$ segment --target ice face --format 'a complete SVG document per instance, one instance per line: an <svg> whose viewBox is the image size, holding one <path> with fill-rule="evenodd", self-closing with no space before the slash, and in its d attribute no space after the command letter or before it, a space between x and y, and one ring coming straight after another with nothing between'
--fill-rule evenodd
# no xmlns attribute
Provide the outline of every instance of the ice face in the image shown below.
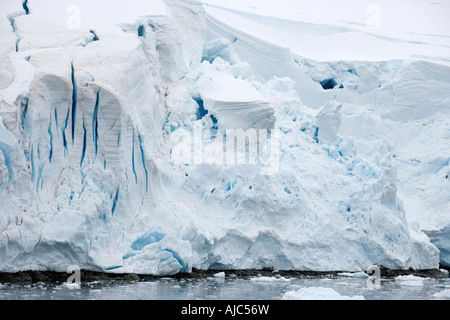
<svg viewBox="0 0 450 320"><path fill-rule="evenodd" d="M325 63L296 56L291 50L253 33L243 25L205 12L199 1L133 1L128 7L108 1L79 1L26 2L8 1L0 26L8 37L2 38L0 84L0 270L12 272L27 269L65 271L70 264L94 271L164 275L200 269L248 269L270 267L278 269L362 271L377 263L393 268L435 269L445 259L447 243L438 231L447 226L448 193L441 186L449 181L447 144L449 68L429 61L337 61ZM338 85L324 89L319 82L332 78ZM408 227L412 217L419 222L414 228ZM416 155L424 147L430 153ZM423 231L428 233L440 252ZM420 193L420 185L428 186Z"/></svg>

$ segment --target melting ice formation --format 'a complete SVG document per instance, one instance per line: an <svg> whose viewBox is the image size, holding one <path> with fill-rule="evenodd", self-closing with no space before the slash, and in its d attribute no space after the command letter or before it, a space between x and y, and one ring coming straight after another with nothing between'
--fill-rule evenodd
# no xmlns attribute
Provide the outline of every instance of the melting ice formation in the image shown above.
<svg viewBox="0 0 450 320"><path fill-rule="evenodd" d="M428 269L450 264L450 166L450 122L450 66L424 58L375 61L350 60L319 62L250 33L238 23L244 18L228 19L232 13L196 1L164 0L118 2L77 0L33 1L3 0L0 27L0 271L41 270L66 271L71 264L93 271L166 275L198 269L246 269L272 267L277 269L362 271L374 263L401 269ZM204 143L220 142L226 129L270 129L279 132L279 168L276 174L262 175L257 165L211 164L175 164L170 154L176 143L171 137L180 129L192 132L196 125L202 128ZM247 15L249 28L258 21L258 15Z"/></svg>

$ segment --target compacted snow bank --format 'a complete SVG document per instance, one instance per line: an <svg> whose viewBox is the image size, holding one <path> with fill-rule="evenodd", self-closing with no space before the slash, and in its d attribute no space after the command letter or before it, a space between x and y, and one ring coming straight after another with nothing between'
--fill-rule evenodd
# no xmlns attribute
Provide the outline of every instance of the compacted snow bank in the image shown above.
<svg viewBox="0 0 450 320"><path fill-rule="evenodd" d="M450 199L447 191L449 114L449 67L426 60L346 61L322 62L274 40L269 33L256 34L251 30L262 21L260 14L249 16L240 8L224 16L221 9L195 1L128 1L126 6L113 1L32 1L8 0L2 8L0 19L0 152L0 272L28 270L66 271L71 264L90 271L166 275L198 269L261 269L329 271L363 271L377 263L393 269L433 269L446 260L445 230ZM276 26L296 29L299 25L277 17Z"/></svg>

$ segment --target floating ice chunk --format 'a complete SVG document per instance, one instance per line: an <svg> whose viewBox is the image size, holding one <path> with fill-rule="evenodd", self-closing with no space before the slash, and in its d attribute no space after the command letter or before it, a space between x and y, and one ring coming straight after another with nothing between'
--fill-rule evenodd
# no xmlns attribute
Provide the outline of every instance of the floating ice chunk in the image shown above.
<svg viewBox="0 0 450 320"><path fill-rule="evenodd" d="M64 285L69 289L73 290L76 289L80 289L81 287L82 286L78 283L65 283Z"/></svg>
<svg viewBox="0 0 450 320"><path fill-rule="evenodd" d="M225 278L225 272L217 272L219 273L215 273L213 276L214 278L218 278L220 279Z"/></svg>
<svg viewBox="0 0 450 320"><path fill-rule="evenodd" d="M425 282L426 278L419 277L412 275L407 275L405 276L399 276L395 278L395 282L402 286L420 286L420 287L424 285L424 280Z"/></svg>
<svg viewBox="0 0 450 320"><path fill-rule="evenodd" d="M444 277L448 277L449 275L449 271L445 269L439 269L439 270L443 275Z"/></svg>
<svg viewBox="0 0 450 320"><path fill-rule="evenodd" d="M307 288L303 288L296 290L288 291L282 296L282 300L365 300L364 296L344 296L340 294L336 291L330 288L322 287L309 287Z"/></svg>
<svg viewBox="0 0 450 320"><path fill-rule="evenodd" d="M338 273L338 276L344 277L359 278L367 278L370 276L364 272L358 272L352 273L344 272L342 273Z"/></svg>
<svg viewBox="0 0 450 320"><path fill-rule="evenodd" d="M254 277L250 279L250 281L257 282L285 282L290 281L290 279L283 277L279 276L277 277L261 276L257 276L259 277Z"/></svg>
<svg viewBox="0 0 450 320"><path fill-rule="evenodd" d="M431 297L431 298L440 299L450 299L450 289L444 289L444 290L434 293Z"/></svg>

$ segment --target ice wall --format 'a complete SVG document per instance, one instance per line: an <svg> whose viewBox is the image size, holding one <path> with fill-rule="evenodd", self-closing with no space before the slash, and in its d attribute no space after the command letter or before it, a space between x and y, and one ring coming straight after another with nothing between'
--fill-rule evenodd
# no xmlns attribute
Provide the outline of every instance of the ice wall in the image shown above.
<svg viewBox="0 0 450 320"><path fill-rule="evenodd" d="M290 52L234 29L206 15L199 1L130 1L125 5L109 1L28 1L26 11L21 1L8 0L2 8L1 31L0 119L0 271L39 270L66 271L70 264L94 271L164 275L190 271L194 268L243 269L270 267L289 270L364 270L374 263L393 268L437 268L440 253L419 228L410 228L405 215L405 208L399 196L398 171L383 142L352 138L356 131L343 135L351 118L332 94L323 88L301 61ZM260 146L271 145L272 157L244 164L209 160L208 150L220 151L227 129L271 131ZM395 77L383 89L382 98L392 101L400 114L405 106L388 92L392 86L401 91L402 83ZM180 161L174 155L180 144L177 134L188 136L192 143L184 151L194 154ZM415 81L409 73L429 68L420 64L405 67L405 78ZM441 86L443 75L432 73ZM408 105L416 111L416 101L407 100ZM204 149L200 151L194 147L199 140ZM244 139L241 147L251 149ZM236 31L240 40L233 42ZM394 114L385 112L384 119Z"/></svg>

